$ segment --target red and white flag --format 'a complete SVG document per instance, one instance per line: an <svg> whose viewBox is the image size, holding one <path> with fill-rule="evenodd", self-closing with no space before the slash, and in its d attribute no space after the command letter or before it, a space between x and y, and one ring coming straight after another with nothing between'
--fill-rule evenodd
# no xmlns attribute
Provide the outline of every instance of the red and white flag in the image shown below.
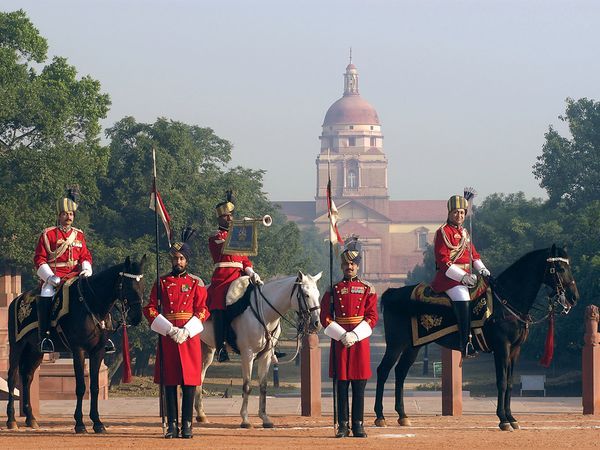
<svg viewBox="0 0 600 450"><path fill-rule="evenodd" d="M337 223L339 218L339 214L334 202L331 196L331 180L328 180L327 191L328 214L330 225L329 229L330 231L330 243L334 244L338 243L339 245L343 245L343 240L339 232L337 227Z"/></svg>
<svg viewBox="0 0 600 450"><path fill-rule="evenodd" d="M155 209L155 203L157 204L158 210L158 215L162 221L164 225L169 243L169 248L171 245L171 239L172 237L171 232L170 221L170 217L165 207L161 197L159 193L156 189L156 185L154 182L153 185L152 192L151 192L149 208L154 211ZM155 195L156 196L156 203L155 201Z"/></svg>

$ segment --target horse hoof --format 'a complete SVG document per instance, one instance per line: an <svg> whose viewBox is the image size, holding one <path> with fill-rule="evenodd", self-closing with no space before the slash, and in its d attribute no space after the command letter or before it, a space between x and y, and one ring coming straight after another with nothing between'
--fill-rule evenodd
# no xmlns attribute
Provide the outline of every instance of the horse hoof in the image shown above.
<svg viewBox="0 0 600 450"><path fill-rule="evenodd" d="M399 418L398 420L398 424L401 426L412 426L412 425L411 421L407 418L406 417L404 418Z"/></svg>
<svg viewBox="0 0 600 450"><path fill-rule="evenodd" d="M98 424L100 425L94 425L93 428L94 432L98 434L106 433L107 431L104 425L102 424Z"/></svg>
<svg viewBox="0 0 600 450"><path fill-rule="evenodd" d="M34 419L30 420L27 420L26 422L26 426L31 428L34 429L39 429L39 426L36 420Z"/></svg>
<svg viewBox="0 0 600 450"><path fill-rule="evenodd" d="M274 424L271 422L265 422L267 423L263 423L263 428L274 428Z"/></svg>
<svg viewBox="0 0 600 450"><path fill-rule="evenodd" d="M499 424L499 428L503 431L512 431L512 428L509 422L500 422Z"/></svg>
<svg viewBox="0 0 600 450"><path fill-rule="evenodd" d="M518 430L520 429L520 425L519 425L518 421L512 421L511 420L510 425L513 429Z"/></svg>
<svg viewBox="0 0 600 450"><path fill-rule="evenodd" d="M253 428L253 425L249 422L242 422L240 426L245 429L249 429Z"/></svg>
<svg viewBox="0 0 600 450"><path fill-rule="evenodd" d="M85 425L76 425L74 429L76 434L83 434L87 433L87 429L86 429Z"/></svg>
<svg viewBox="0 0 600 450"><path fill-rule="evenodd" d="M199 415L197 416L196 417L196 421L199 423L208 423L208 421L206 415Z"/></svg>
<svg viewBox="0 0 600 450"><path fill-rule="evenodd" d="M374 423L376 427L385 427L387 426L386 421L384 418L377 418Z"/></svg>
<svg viewBox="0 0 600 450"><path fill-rule="evenodd" d="M7 429L12 430L18 430L19 428L16 421L7 421Z"/></svg>

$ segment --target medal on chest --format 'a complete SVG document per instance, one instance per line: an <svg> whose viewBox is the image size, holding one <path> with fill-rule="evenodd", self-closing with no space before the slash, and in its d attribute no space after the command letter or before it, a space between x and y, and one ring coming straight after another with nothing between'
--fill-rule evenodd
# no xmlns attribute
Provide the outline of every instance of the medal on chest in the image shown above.
<svg viewBox="0 0 600 450"><path fill-rule="evenodd" d="M181 292L187 292L192 288L187 284L183 284L181 287Z"/></svg>
<svg viewBox="0 0 600 450"><path fill-rule="evenodd" d="M339 291L340 295L344 295L348 293L348 288L346 287L344 287Z"/></svg>
<svg viewBox="0 0 600 450"><path fill-rule="evenodd" d="M364 294L365 290L365 288L361 286L352 286L351 289L351 293L354 294Z"/></svg>

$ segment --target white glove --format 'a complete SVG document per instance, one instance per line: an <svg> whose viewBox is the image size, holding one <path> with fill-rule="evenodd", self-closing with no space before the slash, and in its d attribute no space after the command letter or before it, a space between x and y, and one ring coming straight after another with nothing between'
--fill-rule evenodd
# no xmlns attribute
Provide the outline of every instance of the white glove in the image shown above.
<svg viewBox="0 0 600 450"><path fill-rule="evenodd" d="M80 277L86 278L91 276L93 272L92 269L91 263L88 261L83 261L82 264L82 269L80 273L79 274Z"/></svg>
<svg viewBox="0 0 600 450"><path fill-rule="evenodd" d="M180 328L175 326L171 326L171 329L165 334L168 336L175 342L177 343L177 337L178 333L181 329Z"/></svg>
<svg viewBox="0 0 600 450"><path fill-rule="evenodd" d="M476 271L482 276L485 277L489 277L490 275L490 271L488 270L480 259L478 259L473 261L473 266Z"/></svg>
<svg viewBox="0 0 600 450"><path fill-rule="evenodd" d="M472 274L466 274L462 277L461 282L462 284L470 288L474 287L477 283L477 279L476 275Z"/></svg>
<svg viewBox="0 0 600 450"><path fill-rule="evenodd" d="M45 281L49 284L55 287L58 287L61 281L60 277L59 277L55 275L52 275L48 277L49 278Z"/></svg>
<svg viewBox="0 0 600 450"><path fill-rule="evenodd" d="M358 336L352 331L348 331L350 332L346 332L341 338L340 341L344 346L348 348L355 344L358 340Z"/></svg>
<svg viewBox="0 0 600 450"><path fill-rule="evenodd" d="M173 339L174 339L177 344L181 344L185 342L189 337L190 336L189 331L185 328L179 328L177 333Z"/></svg>
<svg viewBox="0 0 600 450"><path fill-rule="evenodd" d="M487 268L483 267L479 272L480 275L487 278L488 277L492 274L490 272Z"/></svg>
<svg viewBox="0 0 600 450"><path fill-rule="evenodd" d="M264 284L261 279L259 275L251 268L253 267L248 267L245 269L245 273L249 276L252 283L259 286Z"/></svg>

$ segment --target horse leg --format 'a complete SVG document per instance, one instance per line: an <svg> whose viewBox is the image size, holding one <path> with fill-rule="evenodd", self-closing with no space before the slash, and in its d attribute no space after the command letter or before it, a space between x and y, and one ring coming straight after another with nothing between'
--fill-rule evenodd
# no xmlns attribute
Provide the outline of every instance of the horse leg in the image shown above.
<svg viewBox="0 0 600 450"><path fill-rule="evenodd" d="M501 345L495 346L494 356L496 373L496 380L498 396L497 403L497 415L500 420L499 427L502 431L508 431L512 430L508 419L506 415L506 406L507 378L509 363L509 354L508 343L504 343Z"/></svg>
<svg viewBox="0 0 600 450"><path fill-rule="evenodd" d="M208 367L212 364L214 357L215 353L215 349L202 342L202 372L201 376L202 380L202 383L204 383L205 377ZM200 423L208 423L207 418L203 406L202 385L196 387L195 396L195 409L197 414L196 417L196 421Z"/></svg>
<svg viewBox="0 0 600 450"><path fill-rule="evenodd" d="M22 384L21 400L23 403L23 407L26 417L26 426L35 429L40 428L33 414L31 403L31 384L33 380L35 372L41 364L43 357L41 353L32 350L28 348L22 353L19 370L21 376Z"/></svg>
<svg viewBox="0 0 600 450"><path fill-rule="evenodd" d="M83 421L82 404L83 398L85 391L84 365L85 359L84 351L80 348L75 348L72 352L74 372L76 380L76 395L77 399L76 408L74 413L75 425L75 432L78 434L87 433L86 427Z"/></svg>
<svg viewBox="0 0 600 450"><path fill-rule="evenodd" d="M385 353L377 369L377 379L376 394L374 408L376 415L375 425L379 427L385 427L386 423L383 411L383 397L385 385L392 367L397 363L401 352L400 346L394 342L386 345Z"/></svg>
<svg viewBox="0 0 600 450"><path fill-rule="evenodd" d="M264 353L257 361L257 370L258 374L260 391L259 402L259 408L258 415L263 421L263 428L272 428L274 427L273 423L266 412L267 386L268 373L272 356L272 350Z"/></svg>
<svg viewBox="0 0 600 450"><path fill-rule="evenodd" d="M510 360L510 364L508 368L507 390L505 398L505 410L506 416L510 424L513 429L521 429L517 419L512 415L511 408L511 401L513 385L513 376L514 368L519 358L520 352L520 345L511 352Z"/></svg>
<svg viewBox="0 0 600 450"><path fill-rule="evenodd" d="M242 390L243 399L240 414L242 418L241 428L252 428L252 425L248 417L248 401L252 389L251 382L251 378L253 363L253 354L251 349L246 348L241 351L241 357L242 379L243 383Z"/></svg>
<svg viewBox="0 0 600 450"><path fill-rule="evenodd" d="M407 417L404 407L403 395L404 391L404 382L410 368L415 361L419 353L420 347L416 347L408 346L403 352L395 368L395 409L399 416L398 421L399 425L404 426L411 426L411 422Z"/></svg>
<svg viewBox="0 0 600 450"><path fill-rule="evenodd" d="M17 380L20 354L22 351L22 344L14 343L11 342L10 348L9 367L7 378L8 390L7 413L7 428L14 430L19 429L15 418L14 397L14 391L17 385Z"/></svg>
<svg viewBox="0 0 600 450"><path fill-rule="evenodd" d="M98 405L99 385L99 371L102 360L104 356L104 350L102 349L89 356L90 366L90 414L89 416L93 423L93 428L95 433L105 433L106 429L99 417Z"/></svg>

